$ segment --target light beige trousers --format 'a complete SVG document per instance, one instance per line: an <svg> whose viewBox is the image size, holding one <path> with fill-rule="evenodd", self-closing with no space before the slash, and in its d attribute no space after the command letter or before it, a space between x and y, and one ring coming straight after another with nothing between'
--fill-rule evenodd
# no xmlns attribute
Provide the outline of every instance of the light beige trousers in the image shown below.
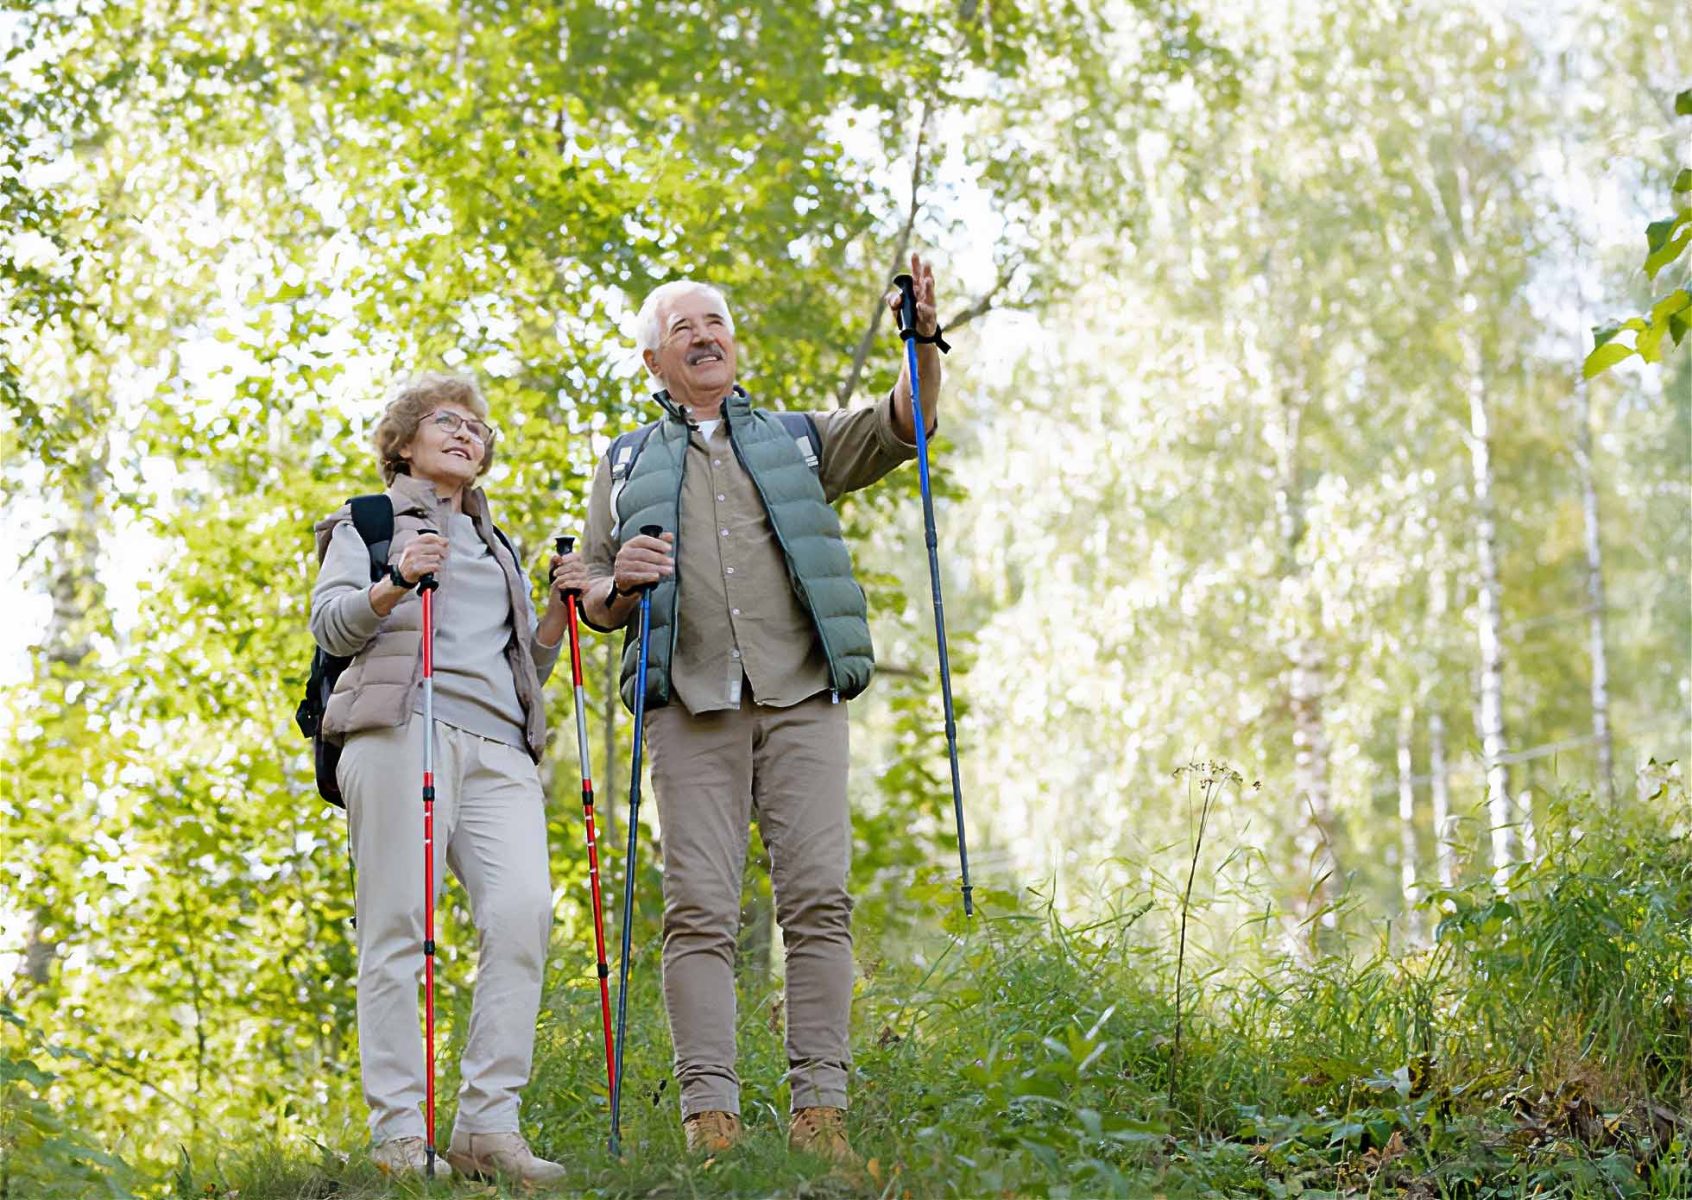
<svg viewBox="0 0 1692 1200"><path fill-rule="evenodd" d="M456 1130L468 1133L517 1132L520 1091L529 1078L551 917L545 806L535 766L527 752L436 722L435 888L438 901L448 867L467 890L477 935L477 963L470 1022L462 1059ZM424 886L421 781L423 719L414 715L404 727L358 733L348 737L338 768L355 864L358 962L357 1005L362 1078L373 1143L423 1135L425 1050L420 1021L420 983L423 971Z"/></svg>
<svg viewBox="0 0 1692 1200"><path fill-rule="evenodd" d="M788 1077L793 1108L847 1105L848 1027L854 974L847 877L852 842L846 789L849 757L847 709L824 694L787 709L754 705L747 690L740 710L693 716L677 702L647 714L645 728L662 830L664 900L663 980L683 1116L706 1110L739 1111L739 1080L736 1070L734 965L744 864L753 816L769 851L774 898L785 944Z"/></svg>

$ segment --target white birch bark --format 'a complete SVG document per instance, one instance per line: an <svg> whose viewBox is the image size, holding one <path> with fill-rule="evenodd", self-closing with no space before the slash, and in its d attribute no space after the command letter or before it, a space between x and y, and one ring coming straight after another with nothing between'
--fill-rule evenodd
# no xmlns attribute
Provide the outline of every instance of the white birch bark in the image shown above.
<svg viewBox="0 0 1692 1200"><path fill-rule="evenodd" d="M1397 753L1400 881L1404 915L1404 927L1408 936L1415 937L1417 933L1418 867L1413 770L1414 707L1405 704L1401 709L1398 724Z"/></svg>
<svg viewBox="0 0 1692 1200"><path fill-rule="evenodd" d="M1593 735L1596 748L1596 770L1598 795L1607 808L1615 805L1613 742L1610 722L1609 673L1607 658L1606 609L1601 527L1592 450L1591 403L1587 380L1577 380L1573 396L1576 430L1574 457L1581 492L1585 543L1589 654L1591 663L1590 696Z"/></svg>
<svg viewBox="0 0 1692 1200"><path fill-rule="evenodd" d="M1474 542L1478 576L1476 630L1480 659L1478 725L1486 778L1490 829L1490 859L1496 881L1501 881L1518 852L1517 813L1513 806L1506 763L1507 743L1504 713L1504 652L1489 401L1478 335L1465 325L1459 333L1468 406L1471 483L1475 512ZM1478 312L1479 299L1466 290L1461 299L1465 312ZM1459 278L1467 277L1459 250Z"/></svg>
<svg viewBox="0 0 1692 1200"><path fill-rule="evenodd" d="M1436 712L1429 719L1431 813L1436 839L1436 870L1442 888L1452 888L1455 878L1455 858L1454 827L1451 813L1444 719Z"/></svg>

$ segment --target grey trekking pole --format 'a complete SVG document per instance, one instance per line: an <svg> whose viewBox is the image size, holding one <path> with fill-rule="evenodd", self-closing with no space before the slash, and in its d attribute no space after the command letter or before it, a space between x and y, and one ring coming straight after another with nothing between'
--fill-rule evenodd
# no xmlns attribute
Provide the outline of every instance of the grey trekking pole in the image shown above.
<svg viewBox="0 0 1692 1200"><path fill-rule="evenodd" d="M915 328L915 284L911 274L899 274L894 281L901 294L899 336L904 340L918 458L919 478L929 564L953 802L959 852L963 906L966 916L972 915L973 908L956 736L956 728L944 615L935 519L930 478L928 440L921 404L917 348L918 341L937 345L943 351L949 349L938 327L933 335L919 335Z"/></svg>
<svg viewBox="0 0 1692 1200"><path fill-rule="evenodd" d="M643 730L650 632L651 597L655 584L642 586L639 613L637 670L633 709L634 723L627 817L628 833L626 855L616 1027L614 1043L615 1065L611 1080L611 1119L610 1150L613 1157L620 1156L620 1099L624 1077L624 1056L633 909L643 746ZM649 525L641 528L641 535L657 538L664 532L659 526Z"/></svg>

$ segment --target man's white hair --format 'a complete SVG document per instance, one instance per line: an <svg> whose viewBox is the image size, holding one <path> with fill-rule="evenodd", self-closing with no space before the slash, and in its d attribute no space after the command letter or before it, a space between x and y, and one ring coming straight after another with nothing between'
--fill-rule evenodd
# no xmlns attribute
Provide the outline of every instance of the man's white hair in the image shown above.
<svg viewBox="0 0 1692 1200"><path fill-rule="evenodd" d="M653 289L644 300L636 319L636 335L637 347L640 351L657 350L663 332L659 326L659 311L665 302L686 294L700 293L711 297L720 309L730 334L734 333L734 321L725 296L715 286L692 280L683 279L666 282Z"/></svg>

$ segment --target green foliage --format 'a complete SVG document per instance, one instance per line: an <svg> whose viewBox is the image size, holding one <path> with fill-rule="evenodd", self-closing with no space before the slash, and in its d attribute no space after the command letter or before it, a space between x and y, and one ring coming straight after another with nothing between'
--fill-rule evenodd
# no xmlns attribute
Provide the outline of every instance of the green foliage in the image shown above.
<svg viewBox="0 0 1692 1200"><path fill-rule="evenodd" d="M1532 349L1522 283L1547 255L1531 166L1547 118L1533 36L1443 5L1343 6L1308 26L1171 4L692 4L11 1L0 126L0 483L23 574L53 606L27 669L3 694L0 901L8 954L5 1161L14 1194L378 1195L381 1183L362 1162L344 826L315 796L290 714L306 665L311 522L375 480L364 438L391 375L446 364L479 374L506 435L489 489L526 560L581 520L588 476L607 438L643 419L643 384L618 326L653 281L693 272L731 289L753 393L789 408L862 400L889 385L898 347L869 317L902 249L939 246L953 354L936 476L978 894L990 919L962 930L922 541L908 471L844 506L888 672L855 717L854 874L862 980L858 1133L890 1193L1285 1194L1432 1177L1444 1194L1686 1192L1645 1105L1685 1106L1682 843L1643 824L1624 841L1583 840L1554 818L1547 856L1501 891L1457 879L1434 951L1313 937L1286 909L1308 882L1294 850L1286 647L1304 639L1325 652L1349 906L1324 910L1354 932L1399 903L1372 791L1383 772L1382 721L1406 699L1450 717L1453 758L1467 761L1472 586L1456 382L1465 337L1496 370L1516 727L1553 746L1588 731L1583 627L1569 623L1579 556L1551 371ZM547 761L558 931L529 1130L587 1186L612 1193L848 1191L783 1154L779 992L748 968L740 1002L753 1146L733 1162L671 1166L678 1144L656 988L659 879L651 824L643 834L630 1097L640 1160L614 1169L599 1156L603 1106L579 821L567 736ZM1616 591L1618 728L1648 731L1684 699L1684 467L1687 405L1630 395L1604 436L1617 469L1604 494ZM1173 1067L1172 864L1160 857L1183 823L1161 782L1197 739L1265 783L1225 802L1200 870L1179 1071ZM461 897L449 890L442 940L445 1043L462 1044L473 955ZM1692 311L1669 295L1608 353L1664 351ZM1682 260L1689 226L1677 216L1650 233L1655 278ZM1467 208L1474 171L1491 184L1455 254L1433 218ZM1047 874L1051 909L1017 907L1007 880ZM621 839L604 838L607 880L620 880ZM568 728L568 697L553 687L552 727ZM1075 927L1091 902L1120 916ZM612 702L590 672L595 719Z"/></svg>
<svg viewBox="0 0 1692 1200"><path fill-rule="evenodd" d="M1662 362L1665 336L1677 347L1692 327L1692 285L1682 284L1654 301L1647 315L1633 317L1594 330L1594 347L1585 360L1582 373L1589 380L1636 354L1646 363ZM1675 264L1692 244L1692 168L1681 167L1675 175L1670 192L1678 199L1675 213L1649 224L1646 230L1647 252L1642 265L1648 279L1655 281L1660 273ZM1675 95L1674 113L1681 116L1692 114L1692 89ZM1634 334L1631 344L1619 339L1625 332Z"/></svg>
<svg viewBox="0 0 1692 1200"><path fill-rule="evenodd" d="M1442 912L1437 941L1455 950L1479 986L1466 1003L1492 1042L1468 1049L1473 1062L1541 1060L1554 1069L1578 1071L1617 1089L1682 1094L1692 1090L1692 859L1685 831L1674 835L1664 821L1679 821L1686 794L1665 786L1639 806L1618 814L1595 814L1586 803L1559 803L1553 810L1544 860L1518 868L1502 886L1485 885L1430 896L1429 903Z"/></svg>
<svg viewBox="0 0 1692 1200"><path fill-rule="evenodd" d="M5 1022L5 1038L0 1043L0 1196L37 1197L48 1200L64 1197L101 1196L129 1200L137 1183L133 1171L119 1158L107 1152L63 1117L46 1097L59 1077L26 1055L33 1051L48 1059L87 1057L41 1041L38 1035L32 1038L29 1024L9 1007L0 1006L0 1022Z"/></svg>
<svg viewBox="0 0 1692 1200"><path fill-rule="evenodd" d="M555 530L580 524L590 474L606 438L646 416L619 324L659 278L699 273L731 290L754 393L774 405L824 407L886 388L899 359L886 329L860 375L850 361L897 252L951 228L937 212L911 228L889 163L911 158L918 209L929 209L938 156L914 153L923 117L980 119L994 205L1078 231L1116 228L1095 200L1127 187L1116 124L1071 129L1063 184L1078 196L1057 210L1054 171L1008 149L1077 93L1226 70L1188 19L1122 71L1093 13L1064 4L1006 13L971 7L923 22L884 2L807 7L762 2L711 15L672 4L627 11L588 2L537 7L273 2L210 7L126 1L10 8L0 194L11 235L5 239L4 484L47 532L31 560L56 604L30 677L7 688L4 913L24 920L31 956L13 1001L21 1014L90 1056L75 1081L56 1084L67 1118L166 1156L172 1136L242 1124L274 1132L355 1125L348 876L340 818L317 800L289 713L306 669L311 522L374 481L363 438L390 376L435 365L467 366L483 378L505 437L490 487L501 521L533 562ZM906 882L933 840L890 807L860 826L857 886L871 915L904 907ZM581 932L585 908L572 785L551 767L561 937ZM997 249L1036 300L1064 248L1030 232ZM146 579L115 623L101 591L114 551L143 545ZM462 901L449 892L444 969L449 1018L470 969ZM875 525L898 503L889 492L857 500L852 520ZM640 888L644 921L660 895L650 840ZM554 729L567 722L569 701L555 688ZM1073 74L1029 71L1058 54Z"/></svg>
<svg viewBox="0 0 1692 1200"><path fill-rule="evenodd" d="M782 1152L786 1102L778 988L742 979L739 1033L748 1145L702 1164L683 1159L653 948L637 959L625 1107L627 1161L614 1165L604 1155L605 1095L595 989L583 979L551 987L524 1122L534 1145L570 1166L568 1191L613 1196L672 1194L1203 1196L1262 1197L1358 1193L1440 1196L1675 1197L1692 1181L1685 1030L1687 914L1692 913L1692 856L1676 790L1606 817L1583 798L1566 805L1551 853L1515 874L1508 899L1435 897L1446 918L1438 946L1418 955L1346 953L1309 964L1241 944L1233 962L1203 978L1175 1106L1164 1102L1173 1049L1173 897L1084 925L1065 925L1047 904L994 897L972 927L928 933L913 958L868 969L854 1006L854 1143L870 1162L861 1188ZM312 1194L377 1195L360 1157L279 1154L275 1147L189 1154L195 1170L253 1200ZM1631 981L1606 998L1598 981Z"/></svg>

